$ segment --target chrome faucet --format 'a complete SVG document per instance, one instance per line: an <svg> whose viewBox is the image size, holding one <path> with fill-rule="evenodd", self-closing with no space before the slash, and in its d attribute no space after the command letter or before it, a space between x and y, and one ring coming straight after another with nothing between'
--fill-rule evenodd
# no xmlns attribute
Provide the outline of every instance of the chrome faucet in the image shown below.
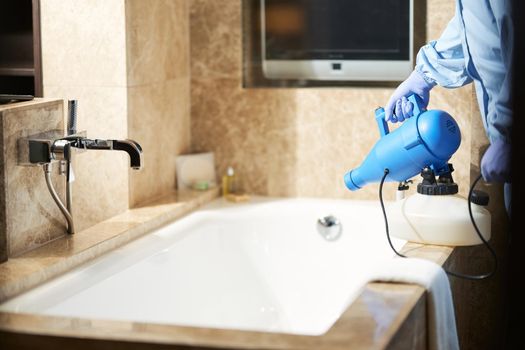
<svg viewBox="0 0 525 350"><path fill-rule="evenodd" d="M75 231L73 216L72 193L72 184L74 180L72 165L72 158L73 150L110 150L123 151L129 154L131 168L137 170L142 169L142 148L137 142L129 139L123 140L111 140L89 139L85 136L85 132L76 133L76 116L77 104L74 100L69 102L69 112L68 119L67 136L59 136L59 130L32 136L19 141L19 148L22 159L18 159L20 164L38 164L43 166L47 186L54 200L68 222L67 232L72 235ZM53 161L60 161L60 174L66 176L66 205L61 201L51 182L51 165Z"/></svg>
<svg viewBox="0 0 525 350"><path fill-rule="evenodd" d="M142 166L142 148L137 142L129 139L123 140L111 140L91 139L81 136L70 135L56 141L56 142L63 141L69 143L69 146L79 149L88 150L115 150L127 152L130 158L130 166L132 169L139 170Z"/></svg>
<svg viewBox="0 0 525 350"><path fill-rule="evenodd" d="M51 150L53 158L62 161L64 166L61 169L61 174L66 175L66 206L67 212L63 210L63 206L56 201L59 207L68 221L68 233L75 233L73 218L72 189L74 178L72 166L72 149L91 150L111 150L124 151L128 153L130 160L130 167L135 170L140 170L142 166L142 148L137 142L129 139L123 140L113 140L89 139L81 135L71 135L54 141Z"/></svg>

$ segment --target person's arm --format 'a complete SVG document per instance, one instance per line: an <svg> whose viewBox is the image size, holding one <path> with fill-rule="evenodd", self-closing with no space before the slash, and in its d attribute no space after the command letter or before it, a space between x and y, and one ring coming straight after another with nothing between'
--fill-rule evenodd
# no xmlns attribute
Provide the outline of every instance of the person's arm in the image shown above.
<svg viewBox="0 0 525 350"><path fill-rule="evenodd" d="M494 98L495 102L494 105L495 113L491 113L488 117L487 122L487 133L492 143L498 140L503 142L510 143L512 123L512 107L511 94L513 71L513 23L511 15L510 2L503 0L491 0L490 4L499 35L499 44L502 68L505 71L499 92Z"/></svg>
<svg viewBox="0 0 525 350"><path fill-rule="evenodd" d="M412 94L415 94L419 96L422 102L422 107L427 108L429 101L429 92L436 85L451 88L460 87L473 81L467 72L462 42L463 30L461 23L461 19L456 8L456 14L449 23L439 39L431 42L421 48L417 56L415 69L409 77L401 84L398 87L390 98L385 107L385 119L392 122L403 121L413 115L413 106L406 98Z"/></svg>
<svg viewBox="0 0 525 350"><path fill-rule="evenodd" d="M494 106L496 113L491 114L487 121L487 133L490 139L491 144L483 156L481 163L481 170L484 180L490 182L511 182L511 161L510 157L511 147L512 111L511 91L513 72L513 23L511 14L509 1L491 0L491 8L493 12L496 25L499 33L501 58L505 74L500 92L495 98L496 100ZM505 198L506 205L510 199L506 193Z"/></svg>
<svg viewBox="0 0 525 350"><path fill-rule="evenodd" d="M472 82L472 79L467 72L466 61L462 44L464 34L458 7L456 9L456 14L449 23L439 39L435 41L431 41L420 49L417 56L415 70L422 75L427 82L432 83L448 88L455 88L460 87Z"/></svg>

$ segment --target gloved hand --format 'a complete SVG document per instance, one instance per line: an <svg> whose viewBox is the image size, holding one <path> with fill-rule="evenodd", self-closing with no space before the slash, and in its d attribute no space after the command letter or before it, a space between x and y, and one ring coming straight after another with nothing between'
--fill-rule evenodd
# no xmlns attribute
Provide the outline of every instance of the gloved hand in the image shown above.
<svg viewBox="0 0 525 350"><path fill-rule="evenodd" d="M415 93L422 99L422 108L426 109L429 102L429 92L436 84L431 84L424 80L420 73L414 70L406 80L398 86L385 107L385 120L393 122L401 122L413 116L413 104L406 98Z"/></svg>
<svg viewBox="0 0 525 350"><path fill-rule="evenodd" d="M497 140L491 144L482 157L481 166L481 172L483 177L486 182L510 182L511 169L511 157L510 159L511 148L510 144L500 140Z"/></svg>

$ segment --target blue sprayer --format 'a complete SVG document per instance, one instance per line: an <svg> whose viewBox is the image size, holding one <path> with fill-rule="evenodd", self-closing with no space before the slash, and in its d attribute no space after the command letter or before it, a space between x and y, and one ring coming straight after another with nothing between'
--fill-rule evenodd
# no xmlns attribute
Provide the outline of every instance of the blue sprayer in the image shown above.
<svg viewBox="0 0 525 350"><path fill-rule="evenodd" d="M414 115L394 131L389 132L387 123L384 119L384 109L380 107L375 112L375 117L381 136L361 165L345 174L344 179L346 185L350 190L355 191L370 183L379 182L384 175L384 171L387 167L389 171L386 181L391 181L401 182L409 179L420 173L423 168L430 167L437 176L449 171L448 161L459 147L461 140L461 135L459 127L455 120L447 112L440 110L425 110L420 107L420 98L414 94L407 99L414 104Z"/></svg>

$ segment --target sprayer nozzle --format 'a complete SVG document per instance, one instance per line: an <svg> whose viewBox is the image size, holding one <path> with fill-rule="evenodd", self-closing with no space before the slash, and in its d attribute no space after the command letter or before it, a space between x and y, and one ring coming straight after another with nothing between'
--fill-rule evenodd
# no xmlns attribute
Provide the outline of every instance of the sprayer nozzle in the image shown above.
<svg viewBox="0 0 525 350"><path fill-rule="evenodd" d="M354 183L352 180L352 175L351 177L352 171L349 172L344 175L344 181L347 188L352 191L356 191L360 189L360 187L354 184Z"/></svg>

